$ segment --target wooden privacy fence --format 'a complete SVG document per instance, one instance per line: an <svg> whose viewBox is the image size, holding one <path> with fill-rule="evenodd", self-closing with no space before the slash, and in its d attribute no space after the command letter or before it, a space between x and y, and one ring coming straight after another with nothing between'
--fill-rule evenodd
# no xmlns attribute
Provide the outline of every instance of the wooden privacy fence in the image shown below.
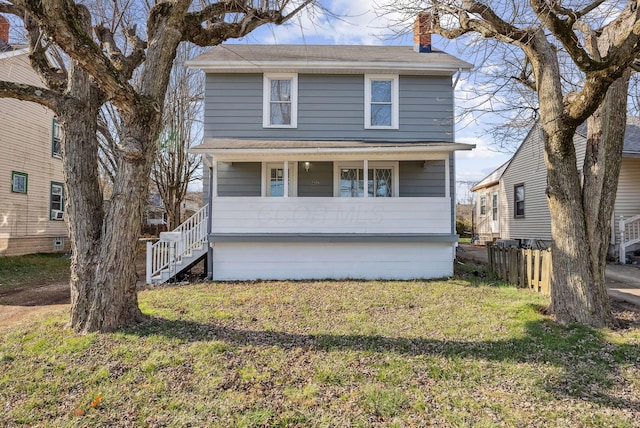
<svg viewBox="0 0 640 428"><path fill-rule="evenodd" d="M501 247L491 244L487 244L489 267L490 271L497 277L507 282L522 288L528 288L546 295L550 295L552 257L551 249L542 250L524 249L513 247Z"/></svg>

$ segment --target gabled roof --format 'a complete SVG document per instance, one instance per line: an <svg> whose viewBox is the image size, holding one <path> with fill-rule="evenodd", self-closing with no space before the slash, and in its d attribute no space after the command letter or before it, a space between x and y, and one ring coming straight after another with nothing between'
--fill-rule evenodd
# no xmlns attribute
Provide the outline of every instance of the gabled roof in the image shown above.
<svg viewBox="0 0 640 428"><path fill-rule="evenodd" d="M512 159L510 159L495 170L471 188L473 192L499 184L499 181L505 171L509 165Z"/></svg>
<svg viewBox="0 0 640 428"><path fill-rule="evenodd" d="M640 157L640 117L628 116L626 126L623 150L623 157ZM521 149L530 136L539 125L537 121L532 127L529 132L512 157L506 162L474 186L470 191L476 191L485 188L493 186L498 184L500 179L512 161ZM576 129L576 135L586 139L587 135L587 123L585 122Z"/></svg>
<svg viewBox="0 0 640 428"><path fill-rule="evenodd" d="M343 74L353 74L389 72L408 74L432 74L451 75L460 69L469 70L472 65L443 52L434 49L432 53L418 53L410 46L365 46L343 45L259 45L225 44L214 47L205 53L187 62L188 66L201 69L209 73L295 72L316 73L336 72Z"/></svg>

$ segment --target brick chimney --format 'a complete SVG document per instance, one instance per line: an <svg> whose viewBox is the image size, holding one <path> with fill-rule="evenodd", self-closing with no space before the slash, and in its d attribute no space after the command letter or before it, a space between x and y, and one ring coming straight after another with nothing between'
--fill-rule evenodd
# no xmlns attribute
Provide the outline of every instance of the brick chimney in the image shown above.
<svg viewBox="0 0 640 428"><path fill-rule="evenodd" d="M413 27L414 33L414 51L422 53L427 53L432 52L431 39L431 14L424 12L418 14Z"/></svg>
<svg viewBox="0 0 640 428"><path fill-rule="evenodd" d="M0 14L0 40L3 41L7 44L9 43L9 31L10 25L8 20L2 16Z"/></svg>

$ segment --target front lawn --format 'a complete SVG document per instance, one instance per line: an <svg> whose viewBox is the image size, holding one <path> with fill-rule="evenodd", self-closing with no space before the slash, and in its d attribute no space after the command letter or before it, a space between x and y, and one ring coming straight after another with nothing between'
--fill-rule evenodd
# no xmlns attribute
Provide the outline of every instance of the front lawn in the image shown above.
<svg viewBox="0 0 640 428"><path fill-rule="evenodd" d="M63 329L66 314L62 312L45 323L22 326L0 336L0 426L306 426L526 426L635 427L640 425L640 329L596 331L578 326L561 328L540 312L548 302L538 294L480 280L470 274L470 278L427 282L290 282L222 283L155 289L139 293L142 310L151 317L146 324L112 334L77 336Z"/></svg>
<svg viewBox="0 0 640 428"><path fill-rule="evenodd" d="M11 257L0 257L0 291L19 286L30 285L38 285L56 282L64 282L68 281L70 274L70 261L68 257L59 253L53 253L51 254L35 254Z"/></svg>

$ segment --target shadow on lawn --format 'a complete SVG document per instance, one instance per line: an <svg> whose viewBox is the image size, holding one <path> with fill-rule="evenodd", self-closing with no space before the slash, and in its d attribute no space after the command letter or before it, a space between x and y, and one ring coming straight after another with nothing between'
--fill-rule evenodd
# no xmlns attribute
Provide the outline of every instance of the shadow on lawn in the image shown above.
<svg viewBox="0 0 640 428"><path fill-rule="evenodd" d="M216 340L239 346L278 347L285 349L301 348L308 351L327 352L338 350L347 350L415 356L429 355L450 358L468 358L521 363L545 363L561 368L564 372L556 379L547 379L542 387L555 396L567 396L634 411L640 411L640 401L608 394L607 389L622 381L618 371L625 365L637 365L640 360L640 345L613 344L605 340L600 332L578 325L564 328L548 320L528 322L525 336L508 340L484 341L455 341L418 338L389 337L378 335L295 334L286 332L244 329L234 327L229 325L157 318L151 318L148 322L125 332L141 337L157 335L191 342Z"/></svg>

